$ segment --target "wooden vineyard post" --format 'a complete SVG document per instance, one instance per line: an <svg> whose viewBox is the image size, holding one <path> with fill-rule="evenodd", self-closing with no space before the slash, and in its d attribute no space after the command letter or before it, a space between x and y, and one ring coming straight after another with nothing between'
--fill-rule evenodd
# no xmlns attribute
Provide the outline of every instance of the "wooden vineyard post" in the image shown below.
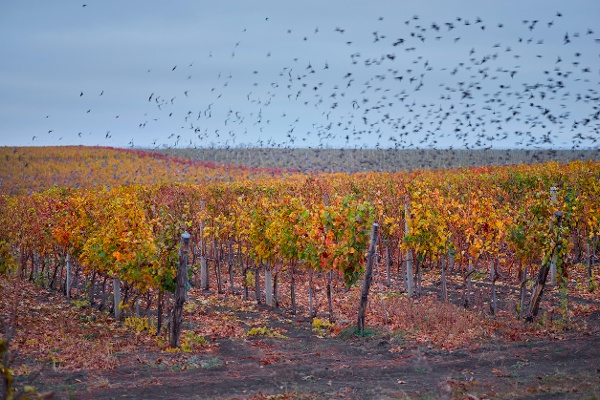
<svg viewBox="0 0 600 400"><path fill-rule="evenodd" d="M390 244L386 239L385 242L385 253L386 273L386 286L389 287L391 286L391 269L390 248Z"/></svg>
<svg viewBox="0 0 600 400"><path fill-rule="evenodd" d="M471 298L472 282L472 275L474 271L473 266L473 261L471 257L469 257L468 264L468 269L467 274L465 278L466 282L465 285L465 289L463 307L466 309L470 307Z"/></svg>
<svg viewBox="0 0 600 400"><path fill-rule="evenodd" d="M332 280L332 272L328 270L327 275L327 284L326 291L328 303L328 313L329 317L328 317L330 322L334 322L333 308L332 297L332 284L331 286Z"/></svg>
<svg viewBox="0 0 600 400"><path fill-rule="evenodd" d="M272 268L270 263L266 263L268 264L265 267L265 294L266 304L271 307L273 307L273 279Z"/></svg>
<svg viewBox="0 0 600 400"><path fill-rule="evenodd" d="M89 282L88 296L88 300L91 306L94 306L94 293L96 278L96 269L94 268L92 272L91 280Z"/></svg>
<svg viewBox="0 0 600 400"><path fill-rule="evenodd" d="M292 264L290 268L290 298L291 302L292 314L296 315L296 306L295 285L295 265L293 261Z"/></svg>
<svg viewBox="0 0 600 400"><path fill-rule="evenodd" d="M158 293L157 306L157 319L156 336L160 336L163 323L163 307L164 293L162 288L160 288Z"/></svg>
<svg viewBox="0 0 600 400"><path fill-rule="evenodd" d="M362 337L364 334L364 324L366 311L368 300L368 294L372 280L373 264L374 264L376 243L378 239L378 233L379 225L373 222L369 250L368 250L366 271L360 301L358 316L358 324L357 329Z"/></svg>
<svg viewBox="0 0 600 400"><path fill-rule="evenodd" d="M206 242L204 238L204 218L200 222L200 236L199 240L200 254L200 286L202 290L208 290L209 288L208 272L206 254L207 253L206 246ZM201 199L201 210L204 210L205 206L205 201Z"/></svg>
<svg viewBox="0 0 600 400"><path fill-rule="evenodd" d="M331 270L329 270L326 275L327 277L326 292L328 304L328 317L330 322L334 321L333 311L332 294L332 281ZM329 205L329 199L327 193L324 196L324 204L327 208ZM327 234L329 228L325 227L325 233Z"/></svg>
<svg viewBox="0 0 600 400"><path fill-rule="evenodd" d="M248 257L242 257L242 243L240 240L238 243L238 258L241 266L243 295L243 300L248 300L249 291L248 286L248 264L249 262Z"/></svg>
<svg viewBox="0 0 600 400"><path fill-rule="evenodd" d="M596 249L596 241L597 237L595 235L592 241L593 245L590 245L590 240L587 241L586 246L587 271L588 289L591 292L593 292L595 288L593 277L593 270L594 264L593 260Z"/></svg>
<svg viewBox="0 0 600 400"><path fill-rule="evenodd" d="M217 293L222 295L223 291L222 287L221 264L221 252L220 245L215 238L213 242L214 246L214 254L215 266L217 282Z"/></svg>
<svg viewBox="0 0 600 400"><path fill-rule="evenodd" d="M520 319L524 311L526 294L527 274L528 272L527 265L524 265L521 272L520 280L520 303L518 317Z"/></svg>
<svg viewBox="0 0 600 400"><path fill-rule="evenodd" d="M556 243L550 253L544 257L541 264L536 283L533 289L527 317L526 318L526 322L532 322L537 315L539 309L539 305L549 271L551 260L554 256L556 249ZM556 219L556 225L560 228L563 212L557 211L554 215ZM556 238L560 240L560 237Z"/></svg>
<svg viewBox="0 0 600 400"><path fill-rule="evenodd" d="M114 277L113 281L114 311L115 320L116 319L118 319L120 315L121 291L120 285L120 281L118 277Z"/></svg>
<svg viewBox="0 0 600 400"><path fill-rule="evenodd" d="M556 255L555 253L550 262L550 283L553 287L554 286L556 285L557 271L557 260Z"/></svg>
<svg viewBox="0 0 600 400"><path fill-rule="evenodd" d="M412 297L414 294L414 279L413 262L412 251L408 248L406 255L405 269L408 297ZM409 198L406 195L405 202L405 231L404 235L406 238L409 234L409 227L408 220L410 216Z"/></svg>
<svg viewBox="0 0 600 400"><path fill-rule="evenodd" d="M99 310L103 310L107 301L108 296L106 292L106 283L108 279L108 275L105 275L102 285L101 292L101 303L99 307Z"/></svg>
<svg viewBox="0 0 600 400"><path fill-rule="evenodd" d="M497 305L496 282L498 274L497 268L498 266L498 261L499 260L495 259L491 261L490 277L491 283L491 291L490 314L495 316L497 312Z"/></svg>
<svg viewBox="0 0 600 400"><path fill-rule="evenodd" d="M67 298L70 298L71 289L72 277L72 262L71 257L69 253L67 253L66 258L66 280L65 289L66 293L65 293Z"/></svg>
<svg viewBox="0 0 600 400"><path fill-rule="evenodd" d="M417 296L419 296L419 298L422 294L422 276L421 271L423 263L423 261L419 260L417 260L417 273L416 271L417 277L417 289L416 287Z"/></svg>
<svg viewBox="0 0 600 400"><path fill-rule="evenodd" d="M260 266L259 266L255 268L255 293L256 303L259 304L261 303L261 295L260 276Z"/></svg>
<svg viewBox="0 0 600 400"><path fill-rule="evenodd" d="M309 271L309 283L308 281L309 289L309 314L311 319L315 317L316 317L317 314L315 304L315 297L313 281L313 271L311 268Z"/></svg>
<svg viewBox="0 0 600 400"><path fill-rule="evenodd" d="M551 259L550 270L550 284L554 286L555 284L556 286L557 267L557 263L556 254L554 254ZM550 189L551 201L552 203L556 203L557 199L557 189L554 185Z"/></svg>
<svg viewBox="0 0 600 400"><path fill-rule="evenodd" d="M229 240L228 245L228 265L230 285L231 294L234 295L235 293L234 279L233 270L233 256L234 258L233 249L233 244L231 240Z"/></svg>
<svg viewBox="0 0 600 400"><path fill-rule="evenodd" d="M208 273L206 256L203 253L200 258L200 286L202 290L208 290L209 288Z"/></svg>
<svg viewBox="0 0 600 400"><path fill-rule="evenodd" d="M29 278L30 281L35 281L36 278L37 280L38 274L38 268L40 261L40 257L37 251L34 251L33 255L32 268Z"/></svg>
<svg viewBox="0 0 600 400"><path fill-rule="evenodd" d="M170 344L171 348L175 348L179 347L179 342L183 317L183 310L187 292L188 270L188 257L190 241L190 235L187 231L181 235L181 239L179 253L179 258L176 281L176 289L173 310L173 315Z"/></svg>

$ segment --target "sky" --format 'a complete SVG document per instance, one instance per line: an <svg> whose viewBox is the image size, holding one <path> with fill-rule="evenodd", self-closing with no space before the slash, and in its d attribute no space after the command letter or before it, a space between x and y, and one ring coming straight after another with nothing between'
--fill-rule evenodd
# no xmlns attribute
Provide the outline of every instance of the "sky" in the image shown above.
<svg viewBox="0 0 600 400"><path fill-rule="evenodd" d="M60 0L5 0L0 3L0 146L91 145L144 148L188 147L433 148L598 148L600 133L600 1L594 0L419 1L308 0L300 2L277 0L162 1L152 0Z"/></svg>

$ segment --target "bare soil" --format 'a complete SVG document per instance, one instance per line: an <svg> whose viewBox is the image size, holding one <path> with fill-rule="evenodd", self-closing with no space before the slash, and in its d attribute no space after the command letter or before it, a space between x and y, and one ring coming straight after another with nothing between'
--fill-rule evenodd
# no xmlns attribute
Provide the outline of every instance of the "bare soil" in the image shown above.
<svg viewBox="0 0 600 400"><path fill-rule="evenodd" d="M405 343L400 352L389 351L402 343L402 338L376 332L368 337L358 337L348 331L333 337L320 337L312 329L308 319L290 316L283 312L274 312L269 327L284 330L285 338L261 336L217 339L209 351L201 354L169 353L146 351L119 355L119 366L113 370L89 370L75 371L47 368L38 377L36 385L40 391L53 391L56 398L85 399L294 399L332 398L349 399L595 399L600 398L600 335L597 329L587 334L567 332L558 339L545 338L522 342L499 339L466 344L465 348L452 351L438 350L430 346ZM240 317L250 321L266 310L240 313ZM590 316L590 320L598 322L598 313Z"/></svg>
<svg viewBox="0 0 600 400"><path fill-rule="evenodd" d="M21 391L27 385L33 385L39 393L51 393L58 399L457 399L600 399L600 298L574 284L569 289L570 325L560 325L560 291L549 287L543 300L538 320L532 325L511 316L518 294L518 286L503 283L498 288L501 300L498 314L489 317L486 296L490 285L479 281L475 286L471 309L467 312L461 308L460 283L450 280L451 304L444 304L437 299L438 288L434 282L427 286L422 297L408 301L395 293L387 298L385 310L379 296L390 294L384 286L374 285L367 317L367 335L359 338L353 330L358 289L344 293L340 288L335 297L336 329L315 329L308 316L305 290L298 297L299 311L292 315L283 295L279 309L242 301L238 292L235 296L191 289L189 302L193 305L184 316L184 334L193 333L206 342L189 351L167 351L168 345L147 332L137 332L103 312L67 299L57 291L43 289L17 279L0 284L0 316L10 314L13 290L21 294L15 307L17 331L14 342L16 386ZM326 322L324 298L321 287L320 319ZM258 335L249 333L258 328Z"/></svg>

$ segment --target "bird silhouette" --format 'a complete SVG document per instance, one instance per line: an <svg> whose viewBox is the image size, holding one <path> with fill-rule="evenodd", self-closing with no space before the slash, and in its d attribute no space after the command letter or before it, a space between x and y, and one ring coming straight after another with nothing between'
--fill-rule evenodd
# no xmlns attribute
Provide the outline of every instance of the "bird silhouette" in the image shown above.
<svg viewBox="0 0 600 400"><path fill-rule="evenodd" d="M565 28L563 22L570 17L558 12L540 10L538 16L523 18L509 17L503 21L476 15L449 17L435 21L424 15L415 15L395 25L385 16L371 17L361 29L343 23L317 26L281 25L279 19L264 17L263 29L283 44L289 52L262 40L250 29L242 28L220 52L207 49L194 60L184 63L190 68L206 65L205 82L200 82L195 74L168 74L170 86L160 86L151 70L165 70L159 65L146 65L142 89L151 92L137 123L140 129L170 129L175 133L167 140L184 144L196 139L232 145L251 135L273 135L274 145L288 146L313 140L324 147L334 142L360 146L365 143L380 148L389 145L395 148L453 146L476 147L503 146L512 143L533 147L561 145L592 146L596 144L599 129L598 78L589 45L596 42L593 28L582 27L580 33ZM328 53L312 46L314 34L331 48ZM126 111L116 110L120 125L129 120ZM269 60L262 68L249 53ZM568 104L577 104L577 110L570 110ZM175 94L182 92L184 96L176 99ZM178 66L172 61L172 73Z"/></svg>

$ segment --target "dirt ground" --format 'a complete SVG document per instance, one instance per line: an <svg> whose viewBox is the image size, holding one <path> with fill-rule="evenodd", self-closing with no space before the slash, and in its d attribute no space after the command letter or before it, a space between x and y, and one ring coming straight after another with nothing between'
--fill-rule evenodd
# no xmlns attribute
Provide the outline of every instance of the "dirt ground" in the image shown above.
<svg viewBox="0 0 600 400"><path fill-rule="evenodd" d="M191 290L184 321L182 340L189 335L198 340L192 349L171 351L163 336L154 337L155 328L141 332L78 299L67 300L59 291L43 289L18 279L0 282L0 315L9 315L11 309L17 310L17 333L13 344L16 387L21 391L30 384L40 393L53 393L55 399L420 399L600 399L600 302L597 294L574 287L569 291L570 326L560 325L560 290L550 288L543 301L539 318L533 325L511 317L512 304L519 297L516 285L501 285L498 290L504 300L496 317L476 310L488 310L485 296L490 286L484 283L476 285L472 310L463 310L458 297L451 303L441 303L437 297L437 285L431 284L422 298L409 300L395 294L386 298L384 313L381 305L386 291L373 292L367 316L367 335L359 338L354 331L358 291L336 292L336 329L315 327L315 322L308 317L305 292L298 296L300 311L293 315L286 303L277 309L242 300L239 295ZM319 318L326 324L325 306L321 303ZM15 289L20 295L17 302L10 300ZM457 295L461 292L457 282L451 292Z"/></svg>
<svg viewBox="0 0 600 400"><path fill-rule="evenodd" d="M46 368L37 379L36 385L39 391L54 391L55 398L78 399L327 399L595 399L600 398L600 333L596 330L590 334L568 333L559 337L520 342L498 340L468 344L464 349L446 351L408 343L399 351L389 351L402 342L401 338L375 332L372 336L362 338L343 333L334 337L319 337L308 321L301 318L289 319L282 311L280 317L272 319L269 327L284 332L285 338L261 336L216 340L216 345L205 353L192 355L183 353L145 352L117 355L120 365L114 370L88 370L74 371ZM251 320L259 315L246 311L242 317ZM599 320L596 313L590 318Z"/></svg>

